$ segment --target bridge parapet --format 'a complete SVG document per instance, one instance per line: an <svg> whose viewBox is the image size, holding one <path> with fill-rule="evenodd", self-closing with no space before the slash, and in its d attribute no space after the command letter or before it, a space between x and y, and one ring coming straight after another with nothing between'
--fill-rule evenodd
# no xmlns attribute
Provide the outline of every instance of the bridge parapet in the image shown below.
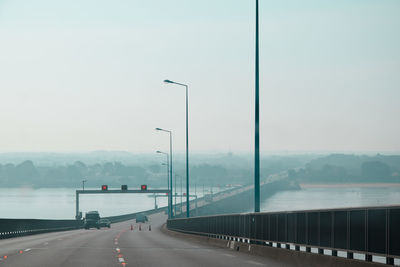
<svg viewBox="0 0 400 267"><path fill-rule="evenodd" d="M77 229L83 227L83 221L77 220L57 220L35 219L0 219L0 239L36 234L49 232L70 230Z"/></svg>
<svg viewBox="0 0 400 267"><path fill-rule="evenodd" d="M290 249L291 244L297 250L304 246L307 252L311 252L311 248L317 248L319 254L324 254L324 249L331 250L333 256L337 256L338 251L343 251L347 253L347 258L352 259L354 253L365 254L365 261L372 261L372 256L381 256L386 257L386 264L394 264L394 258L400 258L400 206L381 206L377 207L344 208L336 209L260 213L234 214L174 219L168 220L167 227L171 230L219 238L271 246L274 242L277 247L284 247Z"/></svg>

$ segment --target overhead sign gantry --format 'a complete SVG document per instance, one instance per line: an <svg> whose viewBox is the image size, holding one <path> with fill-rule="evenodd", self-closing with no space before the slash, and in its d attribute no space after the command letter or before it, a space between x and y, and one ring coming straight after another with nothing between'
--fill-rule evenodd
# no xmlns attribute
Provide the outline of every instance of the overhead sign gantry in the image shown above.
<svg viewBox="0 0 400 267"><path fill-rule="evenodd" d="M165 193L169 193L169 189L149 189L148 190L147 185L141 185L140 189L134 190L128 190L128 189L127 185L123 185L122 184L121 189L108 189L108 185L102 185L100 190L76 190L76 214L75 218L77 219L81 219L82 215L79 211L79 195L82 194L113 194L118 193L116 194L123 193Z"/></svg>

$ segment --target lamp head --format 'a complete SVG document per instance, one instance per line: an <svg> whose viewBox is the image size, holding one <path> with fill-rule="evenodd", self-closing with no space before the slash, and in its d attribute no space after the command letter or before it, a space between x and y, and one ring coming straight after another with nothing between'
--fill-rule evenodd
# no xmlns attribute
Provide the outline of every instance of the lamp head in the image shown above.
<svg viewBox="0 0 400 267"><path fill-rule="evenodd" d="M159 131L163 130L160 128L155 128L155 130Z"/></svg>
<svg viewBox="0 0 400 267"><path fill-rule="evenodd" d="M162 153L162 152L157 150L156 153Z"/></svg>
<svg viewBox="0 0 400 267"><path fill-rule="evenodd" d="M169 80L164 80L164 83L175 83L173 81Z"/></svg>

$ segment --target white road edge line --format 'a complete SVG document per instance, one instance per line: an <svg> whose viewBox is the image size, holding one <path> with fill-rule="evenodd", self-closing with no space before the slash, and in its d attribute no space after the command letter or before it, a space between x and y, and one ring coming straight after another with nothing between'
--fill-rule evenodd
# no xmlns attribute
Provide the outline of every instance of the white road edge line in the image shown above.
<svg viewBox="0 0 400 267"><path fill-rule="evenodd" d="M31 248L28 248L24 250L26 252L31 250Z"/></svg>
<svg viewBox="0 0 400 267"><path fill-rule="evenodd" d="M119 262L125 262L124 259L125 258L118 258L119 260Z"/></svg>

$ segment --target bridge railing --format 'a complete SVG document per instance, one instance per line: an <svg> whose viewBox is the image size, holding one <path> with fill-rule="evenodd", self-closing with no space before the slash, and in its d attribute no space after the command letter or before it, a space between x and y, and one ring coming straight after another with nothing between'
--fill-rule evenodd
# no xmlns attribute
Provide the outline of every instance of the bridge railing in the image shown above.
<svg viewBox="0 0 400 267"><path fill-rule="evenodd" d="M79 220L56 220L34 219L0 219L0 239L29 235L49 232L69 230L77 229L83 227L83 222Z"/></svg>
<svg viewBox="0 0 400 267"><path fill-rule="evenodd" d="M165 212L167 209L167 207L161 207L159 208L150 210L128 214L114 216L102 217L103 218L108 219L113 223L121 222L129 220L135 219L138 214L149 215L161 212Z"/></svg>
<svg viewBox="0 0 400 267"><path fill-rule="evenodd" d="M353 253L365 254L365 260L371 261L373 255L386 257L388 264L393 264L395 258L400 258L400 206L385 206L381 207L370 207L297 211L221 215L167 220L167 227L172 230L220 238L236 240L264 245L272 245L272 241L279 247L284 244L287 249L293 244L296 250L300 250L300 246L306 247L306 252L311 252L311 247L318 248L318 253L323 254L325 249L332 250L332 255L337 257L337 251L346 251L348 258L353 258Z"/></svg>

